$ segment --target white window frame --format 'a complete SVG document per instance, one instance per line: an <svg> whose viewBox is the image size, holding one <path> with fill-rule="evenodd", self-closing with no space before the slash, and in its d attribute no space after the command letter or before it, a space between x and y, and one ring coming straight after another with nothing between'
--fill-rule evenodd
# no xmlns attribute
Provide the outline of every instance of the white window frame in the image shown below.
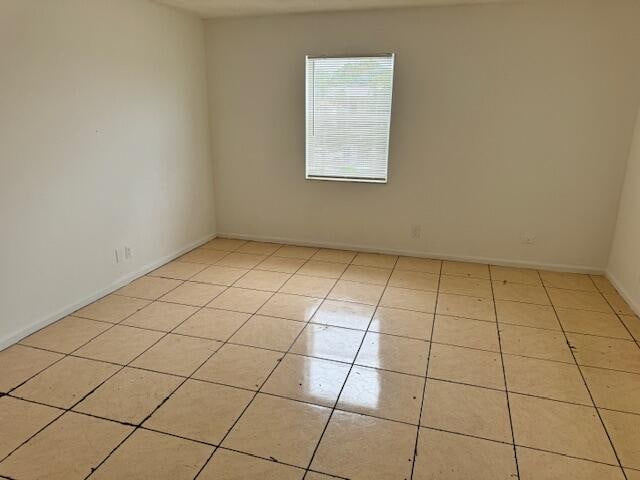
<svg viewBox="0 0 640 480"><path fill-rule="evenodd" d="M389 171L389 154L390 132L393 104L393 92L395 72L395 53L381 53L379 54L355 55L325 55L317 56L307 55L305 58L305 178L308 180L333 181L344 182L367 183L384 184L388 183ZM386 139L387 139L386 147L385 170L384 178L361 178L357 177L323 176L309 175L309 128L308 113L307 109L310 101L309 82L309 72L307 67L309 59L338 59L351 58L356 59L379 58L382 57L390 57L392 61L392 69L389 119Z"/></svg>

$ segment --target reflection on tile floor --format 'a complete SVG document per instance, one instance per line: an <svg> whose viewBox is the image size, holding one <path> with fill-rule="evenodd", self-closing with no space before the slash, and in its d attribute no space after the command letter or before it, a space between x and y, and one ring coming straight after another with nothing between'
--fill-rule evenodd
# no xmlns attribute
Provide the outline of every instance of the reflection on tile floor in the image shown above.
<svg viewBox="0 0 640 480"><path fill-rule="evenodd" d="M640 321L604 277L345 251L217 238L0 352L0 479L248 479L309 480L352 479L478 480L639 479L640 473Z"/></svg>

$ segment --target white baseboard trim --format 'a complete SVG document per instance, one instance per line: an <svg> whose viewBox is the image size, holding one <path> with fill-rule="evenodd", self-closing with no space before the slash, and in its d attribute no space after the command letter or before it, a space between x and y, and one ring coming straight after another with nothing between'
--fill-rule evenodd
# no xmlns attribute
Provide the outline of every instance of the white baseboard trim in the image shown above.
<svg viewBox="0 0 640 480"><path fill-rule="evenodd" d="M637 316L640 316L640 304L630 295L626 289L618 279L609 272L607 271L605 274L608 279L631 308Z"/></svg>
<svg viewBox="0 0 640 480"><path fill-rule="evenodd" d="M48 315L13 333L0 339L0 351L7 347L16 343L25 337L46 326L107 295L124 286L134 280L156 269L170 261L199 246L209 241L217 236L216 234L211 234L173 252L159 259L149 263L136 271L127 274L119 278L107 286L80 300L63 308L55 313Z"/></svg>
<svg viewBox="0 0 640 480"><path fill-rule="evenodd" d="M423 252L381 247L375 247L334 242L316 242L305 240L226 232L219 232L217 237L235 238L245 240L280 243L323 248L330 248L396 255L408 256L446 260L462 261L491 264L495 265L539 269L580 273L595 274L600 275L604 273L604 268L600 267L544 263L498 258L469 256L431 252Z"/></svg>

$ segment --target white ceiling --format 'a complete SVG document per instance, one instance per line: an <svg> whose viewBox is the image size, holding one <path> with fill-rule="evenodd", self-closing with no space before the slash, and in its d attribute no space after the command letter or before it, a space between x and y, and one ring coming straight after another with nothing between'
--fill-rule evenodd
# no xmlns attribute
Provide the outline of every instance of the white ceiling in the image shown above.
<svg viewBox="0 0 640 480"><path fill-rule="evenodd" d="M181 8L198 14L203 17L210 18L226 16L259 15L290 13L334 11L419 6L491 3L509 0L155 0L159 3Z"/></svg>

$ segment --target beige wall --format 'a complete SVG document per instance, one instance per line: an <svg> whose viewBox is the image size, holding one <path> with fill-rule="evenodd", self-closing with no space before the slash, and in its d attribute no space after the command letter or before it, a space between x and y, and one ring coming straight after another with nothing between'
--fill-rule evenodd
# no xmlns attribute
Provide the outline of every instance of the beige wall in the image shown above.
<svg viewBox="0 0 640 480"><path fill-rule="evenodd" d="M607 274L638 315L640 315L640 113L639 113L633 142L628 162L624 186L621 198L618 219Z"/></svg>
<svg viewBox="0 0 640 480"><path fill-rule="evenodd" d="M2 0L0 8L0 347L113 288L124 281L214 233L213 173L210 158L204 31L201 19L145 1L111 0ZM129 261L115 265L114 248L130 245L135 256Z"/></svg>
<svg viewBox="0 0 640 480"><path fill-rule="evenodd" d="M431 255L602 271L607 263L627 155L640 93L640 28L640 3L634 0L529 2L352 13L295 15L207 21L210 96L218 231L226 234ZM374 185L304 181L304 55L310 54L395 52L397 56L390 157L390 179L388 185ZM422 225L422 238L414 241L410 234L412 225ZM522 244L522 235L537 237L534 245Z"/></svg>

